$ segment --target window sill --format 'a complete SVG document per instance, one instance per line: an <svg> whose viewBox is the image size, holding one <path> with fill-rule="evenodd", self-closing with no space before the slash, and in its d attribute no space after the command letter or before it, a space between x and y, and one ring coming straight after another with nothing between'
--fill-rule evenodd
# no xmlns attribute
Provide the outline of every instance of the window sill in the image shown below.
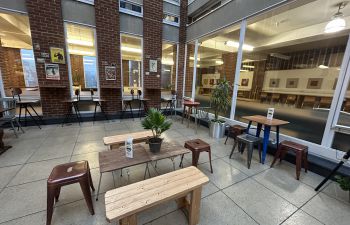
<svg viewBox="0 0 350 225"><path fill-rule="evenodd" d="M138 17L143 18L143 13L140 13L125 9L121 8L119 8L119 12L122 13Z"/></svg>

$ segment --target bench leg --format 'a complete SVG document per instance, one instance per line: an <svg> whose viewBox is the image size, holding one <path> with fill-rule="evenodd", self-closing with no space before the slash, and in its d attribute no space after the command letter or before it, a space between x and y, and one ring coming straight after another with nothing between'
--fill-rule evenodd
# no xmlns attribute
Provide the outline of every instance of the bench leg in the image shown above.
<svg viewBox="0 0 350 225"><path fill-rule="evenodd" d="M137 219L136 214L129 216L124 218L119 221L119 224L122 225L137 225Z"/></svg>
<svg viewBox="0 0 350 225"><path fill-rule="evenodd" d="M189 208L189 225L194 225L199 224L200 211L202 186L192 191L191 196L191 200Z"/></svg>

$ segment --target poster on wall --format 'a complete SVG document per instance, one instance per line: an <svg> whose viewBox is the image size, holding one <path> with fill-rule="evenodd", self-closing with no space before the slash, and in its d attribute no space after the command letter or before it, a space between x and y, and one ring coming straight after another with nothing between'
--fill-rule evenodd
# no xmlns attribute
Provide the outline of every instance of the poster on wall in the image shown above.
<svg viewBox="0 0 350 225"><path fill-rule="evenodd" d="M307 89L320 89L322 84L323 79L321 78L309 78L308 80Z"/></svg>
<svg viewBox="0 0 350 225"><path fill-rule="evenodd" d="M53 80L60 80L59 67L59 65L57 64L45 64L45 69L46 79Z"/></svg>
<svg viewBox="0 0 350 225"><path fill-rule="evenodd" d="M157 60L149 60L149 68L150 72L157 72Z"/></svg>
<svg viewBox="0 0 350 225"><path fill-rule="evenodd" d="M288 78L286 84L286 88L297 88L299 80L298 78Z"/></svg>
<svg viewBox="0 0 350 225"><path fill-rule="evenodd" d="M279 86L280 79L270 79L269 87L274 88L278 88Z"/></svg>
<svg viewBox="0 0 350 225"><path fill-rule="evenodd" d="M241 82L241 86L247 87L249 84L249 79L242 79Z"/></svg>
<svg viewBox="0 0 350 225"><path fill-rule="evenodd" d="M105 72L106 80L116 80L116 67L112 66L106 66L105 68Z"/></svg>
<svg viewBox="0 0 350 225"><path fill-rule="evenodd" d="M60 48L50 47L50 54L51 62L54 63L65 64L64 49Z"/></svg>

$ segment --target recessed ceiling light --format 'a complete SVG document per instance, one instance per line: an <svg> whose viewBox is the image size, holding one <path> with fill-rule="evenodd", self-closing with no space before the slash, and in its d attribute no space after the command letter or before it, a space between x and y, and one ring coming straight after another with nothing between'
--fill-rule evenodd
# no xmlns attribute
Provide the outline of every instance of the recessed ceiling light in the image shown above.
<svg viewBox="0 0 350 225"><path fill-rule="evenodd" d="M239 48L239 43L235 41L227 41L226 40L225 45L232 47ZM253 51L254 47L250 45L246 44L243 44L243 50L249 51Z"/></svg>
<svg viewBox="0 0 350 225"><path fill-rule="evenodd" d="M328 69L329 67L325 65L319 65L318 68L323 69Z"/></svg>

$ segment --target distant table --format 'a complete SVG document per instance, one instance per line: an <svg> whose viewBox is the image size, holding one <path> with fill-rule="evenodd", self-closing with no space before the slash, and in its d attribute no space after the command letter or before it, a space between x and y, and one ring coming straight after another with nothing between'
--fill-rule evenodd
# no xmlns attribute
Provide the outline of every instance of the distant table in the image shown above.
<svg viewBox="0 0 350 225"><path fill-rule="evenodd" d="M28 108L29 107L31 108L37 117L41 122L43 125L43 122L41 118L36 111L32 105L32 104L36 104L40 102L40 100L32 99L21 99L16 102L20 107L19 118L19 122L21 122L21 117L22 109L24 109L25 113L25 127L27 124L27 113L29 114L31 118L37 126L41 129L40 125L30 112Z"/></svg>
<svg viewBox="0 0 350 225"><path fill-rule="evenodd" d="M197 111L197 109L200 105L200 102L190 101L185 100L183 104L184 104L183 112L182 117L182 122L183 124L183 120L185 116L186 112L186 107L190 108L188 110L188 111L192 111L192 108L195 108ZM189 118L190 113L187 113L189 115L187 115Z"/></svg>
<svg viewBox="0 0 350 225"><path fill-rule="evenodd" d="M78 109L78 104L79 100L75 99L67 99L60 102L68 104L70 105L70 109L69 107L68 110L65 115L65 117L62 123L62 126L68 121L70 117L74 117L74 115L72 111L72 108L74 108L76 119L77 117L77 119L80 126L80 122L82 122L82 118L80 114L79 107Z"/></svg>
<svg viewBox="0 0 350 225"><path fill-rule="evenodd" d="M259 137L263 124L264 126L264 131L263 146L262 163L264 164L266 156L269 139L271 128L272 127L276 127L276 145L278 149L279 141L279 127L282 125L290 124L288 123L290 122L277 119L268 120L266 116L257 115L253 115L255 116L245 116L241 118L248 120L249 122L247 130L247 134L248 133L251 126L252 122L256 122L257 126L256 137Z"/></svg>
<svg viewBox="0 0 350 225"><path fill-rule="evenodd" d="M153 134L151 130L146 130L148 131L143 131L130 133L117 135L105 137L103 139L104 144L110 149L117 148L118 148L126 143L125 142L129 137L133 138L133 142L134 144L137 143L146 142L149 138L149 137L153 136Z"/></svg>
<svg viewBox="0 0 350 225"><path fill-rule="evenodd" d="M107 121L108 119L107 115L102 108L101 103L102 102L106 102L106 100L104 99L97 98L93 98L92 100L95 104L94 114L93 118L93 122L95 122L97 110L98 105L99 106L102 114L103 114Z"/></svg>
<svg viewBox="0 0 350 225"><path fill-rule="evenodd" d="M150 177L149 166L149 162L157 161L163 159L171 159L173 166L174 171L175 169L175 163L174 158L192 152L181 145L177 143L169 142L163 142L159 153L154 153L150 152L148 144L133 144L133 158L127 158L125 155L125 150L124 146L116 150L100 152L99 156L100 176L96 201L98 198L102 175L102 174L107 172L111 172L133 166L146 163L146 167L144 177L145 180L147 172L148 171Z"/></svg>
<svg viewBox="0 0 350 225"><path fill-rule="evenodd" d="M12 146L5 146L5 145L2 139L3 139L4 133L3 128L0 128L0 155L6 151L10 148L12 148ZM0 115L2 118L3 113L11 109L7 108L4 108L0 107Z"/></svg>

